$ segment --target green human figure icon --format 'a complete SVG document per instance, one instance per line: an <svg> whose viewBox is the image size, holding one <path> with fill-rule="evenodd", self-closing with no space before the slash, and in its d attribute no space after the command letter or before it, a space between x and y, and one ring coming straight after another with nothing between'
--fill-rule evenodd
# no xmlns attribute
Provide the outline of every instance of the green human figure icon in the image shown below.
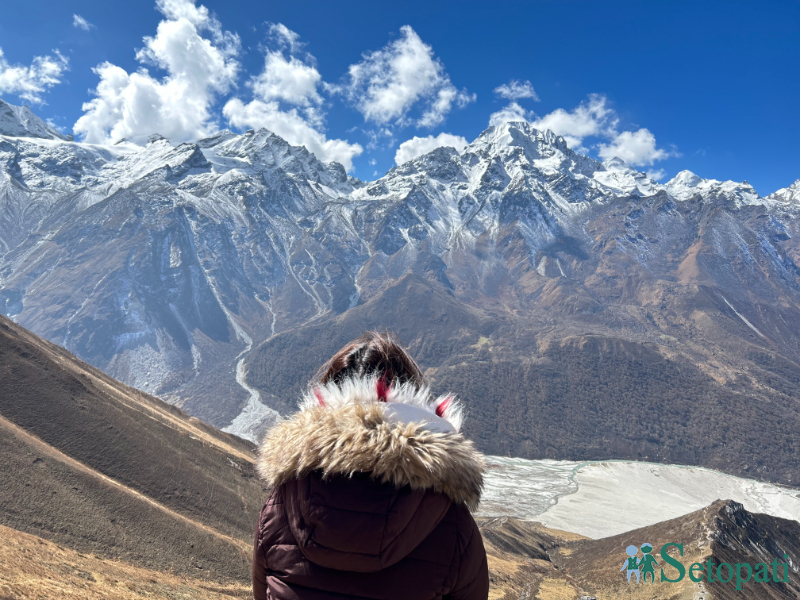
<svg viewBox="0 0 800 600"><path fill-rule="evenodd" d="M658 564L654 557L650 553L654 549L651 544L646 543L641 546L641 550L644 556L639 563L639 565L641 572L642 581L646 583L648 574L651 576L651 583L655 583L655 574L654 567Z"/></svg>

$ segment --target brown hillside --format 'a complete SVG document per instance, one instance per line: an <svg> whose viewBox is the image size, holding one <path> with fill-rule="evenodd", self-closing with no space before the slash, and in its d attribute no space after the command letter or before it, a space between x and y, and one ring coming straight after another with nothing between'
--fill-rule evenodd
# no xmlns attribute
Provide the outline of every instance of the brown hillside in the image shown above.
<svg viewBox="0 0 800 600"><path fill-rule="evenodd" d="M479 525L487 552L490 577L490 600L517 600L521 598L559 600L579 598L582 594L579 584L568 577L551 562L550 556L559 546L574 541L587 539L579 535L546 528L539 524L506 517L479 520Z"/></svg>
<svg viewBox="0 0 800 600"><path fill-rule="evenodd" d="M797 567L800 562L800 523L767 515L750 513L734 501L718 501L701 510L681 517L604 539L567 543L550 554L553 562L568 576L579 582L582 587L598 598L665 598L704 600L794 599L800 597L800 574ZM742 590L736 591L733 583L695 583L689 579L688 568L694 562L703 563L710 559L716 564L772 562L776 557L783 563L785 551L795 568L789 571L790 584L745 582ZM655 547L654 555L658 563L656 584L638 585L628 584L620 570L626 558L625 549L630 544L639 546L647 542ZM661 582L659 575L662 565L668 578L676 578L677 570L665 565L659 553L662 545L671 542L684 544L684 556L679 560L688 570L681 583ZM677 549L669 553L679 559Z"/></svg>
<svg viewBox="0 0 800 600"><path fill-rule="evenodd" d="M216 579L247 579L252 535L264 492L254 476L251 444L217 431L173 407L123 385L0 316L0 444L2 485L0 489L0 524L107 558L119 558L138 566Z"/></svg>

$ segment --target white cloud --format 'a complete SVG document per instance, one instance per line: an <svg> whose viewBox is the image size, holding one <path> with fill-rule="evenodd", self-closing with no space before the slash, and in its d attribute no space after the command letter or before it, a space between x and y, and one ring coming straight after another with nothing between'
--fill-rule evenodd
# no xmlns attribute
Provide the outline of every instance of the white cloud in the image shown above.
<svg viewBox="0 0 800 600"><path fill-rule="evenodd" d="M196 6L195 2L188 0L157 0L156 5L158 10L171 21L179 21L184 20L189 22L199 28L207 26L213 27L218 33L221 32L221 26L217 20L210 17L209 10L204 6Z"/></svg>
<svg viewBox="0 0 800 600"><path fill-rule="evenodd" d="M494 93L501 97L512 101L519 99L528 98L539 102L539 98L530 81L521 82L518 80L511 80L508 84L504 84L495 88Z"/></svg>
<svg viewBox="0 0 800 600"><path fill-rule="evenodd" d="M317 86L321 80L321 76L315 67L306 64L291 55L287 60L281 52L268 51L265 58L265 66L261 74L251 79L250 83L255 94L265 100L281 100L294 105L307 106L314 104L320 104L322 100L317 91Z"/></svg>
<svg viewBox="0 0 800 600"><path fill-rule="evenodd" d="M287 46L292 53L299 49L300 45L299 40L299 34L289 29L283 23L272 23L269 27L269 33L278 41L281 46Z"/></svg>
<svg viewBox="0 0 800 600"><path fill-rule="evenodd" d="M266 128L283 138L291 144L305 146L321 160L341 162L349 172L353 168L352 159L363 151L360 145L337 139L328 139L322 129L324 119L323 100L318 91L318 86L322 85L322 78L313 63L313 56L307 55L302 60L291 54L292 49L300 48L299 36L281 23L271 25L270 32L282 48L289 48L288 58L282 50L266 50L264 68L260 74L251 78L247 85L252 89L255 98L247 104L239 98L231 98L223 108L223 114L232 126L239 128Z"/></svg>
<svg viewBox="0 0 800 600"><path fill-rule="evenodd" d="M5 58L2 49L0 49L0 94L14 94L31 103L43 104L43 94L55 85L61 82L64 73L68 68L68 59L55 49L54 56L48 55L34 57L30 66L18 65L11 65Z"/></svg>
<svg viewBox="0 0 800 600"><path fill-rule="evenodd" d="M500 110L490 115L489 122L489 126L497 126L507 122L524 122L535 118L535 114L531 111L528 111L522 107L516 102L511 102Z"/></svg>
<svg viewBox="0 0 800 600"><path fill-rule="evenodd" d="M367 149L371 151L379 148L388 149L394 147L395 143L394 130L389 127L380 127L362 131L368 138Z"/></svg>
<svg viewBox="0 0 800 600"><path fill-rule="evenodd" d="M618 121L615 111L607 106L607 100L605 96L592 94L588 101L582 103L570 112L560 108L540 118L532 120L531 124L539 130L549 130L564 137L570 147L576 150L580 149L584 138L595 136L608 137L615 134Z"/></svg>
<svg viewBox="0 0 800 600"><path fill-rule="evenodd" d="M666 171L663 169L656 169L647 171L647 176L655 181L659 181L663 179L666 175Z"/></svg>
<svg viewBox="0 0 800 600"><path fill-rule="evenodd" d="M649 166L660 160L670 157L672 153L656 147L656 138L648 129L642 128L635 132L625 131L620 133L608 144L599 144L598 153L601 158L606 159L617 157L621 159L631 166Z"/></svg>
<svg viewBox="0 0 800 600"><path fill-rule="evenodd" d="M532 111L527 111L514 100L499 111L492 114L489 121L490 126L495 126L512 121L526 121L541 131L550 130L564 138L570 148L577 151L589 152L583 145L586 139L604 140L595 146L600 157L604 159L618 157L631 166L649 166L660 160L679 155L676 151L669 151L657 147L655 136L649 130L642 128L636 131L618 131L619 119L617 113L608 106L606 96L594 94L571 111L559 108L541 117L537 117ZM659 175L660 171L653 171L653 175Z"/></svg>
<svg viewBox="0 0 800 600"><path fill-rule="evenodd" d="M73 27L81 29L87 32L96 27L81 16L77 14L73 14L73 23L72 21Z"/></svg>
<svg viewBox="0 0 800 600"><path fill-rule="evenodd" d="M441 133L437 136L430 135L426 137L415 137L402 143L399 147L395 155L395 162L399 165L425 154L439 147L447 146L455 148L458 152L462 152L468 144L466 138L447 133Z"/></svg>
<svg viewBox="0 0 800 600"><path fill-rule="evenodd" d="M74 125L75 133L84 135L86 141L94 143L112 143L122 138L141 143L151 134L159 133L174 141L183 141L207 135L217 128L209 111L218 94L226 93L235 83L239 65L236 59L240 45L238 36L222 30L221 25L204 6L196 6L194 0L157 0L157 7L166 18L159 23L155 37L144 37L144 47L135 53L138 62L167 71L163 78L155 78L144 66L132 74L108 62L101 63L93 71L101 78L93 99L83 105L84 114Z"/></svg>
<svg viewBox="0 0 800 600"><path fill-rule="evenodd" d="M432 47L425 44L410 26L403 26L400 31L402 36L380 50L364 55L362 61L349 67L348 72L349 82L334 89L344 92L364 118L379 125L414 122L418 127L432 127L442 123L454 104L462 106L474 100L475 96L455 88L440 61L434 57ZM423 103L423 113L418 120L408 119L408 112L419 102Z"/></svg>

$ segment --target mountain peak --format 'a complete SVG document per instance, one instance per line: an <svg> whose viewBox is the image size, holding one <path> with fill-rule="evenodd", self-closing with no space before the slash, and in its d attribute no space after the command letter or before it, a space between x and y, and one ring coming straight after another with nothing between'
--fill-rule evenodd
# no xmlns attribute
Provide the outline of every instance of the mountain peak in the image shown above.
<svg viewBox="0 0 800 600"><path fill-rule="evenodd" d="M678 200L684 201L690 199L696 195L709 196L721 196L732 201L737 205L759 204L763 203L753 186L747 182L722 181L702 178L690 171L686 170L680 172L663 186L671 196Z"/></svg>
<svg viewBox="0 0 800 600"><path fill-rule="evenodd" d="M238 135L227 129L223 129L209 137L201 139L197 143L198 146L202 148L210 148L236 137Z"/></svg>
<svg viewBox="0 0 800 600"><path fill-rule="evenodd" d="M623 160L617 157L613 157L608 159L603 162L603 167L608 171L621 171L632 174L637 174L638 172L634 168L630 166Z"/></svg>
<svg viewBox="0 0 800 600"><path fill-rule="evenodd" d="M704 180L694 173L688 170L682 170L674 178L667 182L666 186L682 186L692 188L696 187L703 182L708 181L714 181L712 180Z"/></svg>
<svg viewBox="0 0 800 600"><path fill-rule="evenodd" d="M72 136L62 134L35 114L27 105L21 106L12 105L0 99L0 134L12 137L28 137L72 141Z"/></svg>
<svg viewBox="0 0 800 600"><path fill-rule="evenodd" d="M791 203L800 204L800 178L788 187L780 189L766 197L767 199Z"/></svg>
<svg viewBox="0 0 800 600"><path fill-rule="evenodd" d="M578 153L571 149L564 138L549 129L541 130L526 121L511 121L492 126L481 133L478 138L462 151L462 156L473 155L495 157L505 162L509 159L516 161L518 157L525 157L524 161L546 172L567 171L588 177L604 168L598 160Z"/></svg>
<svg viewBox="0 0 800 600"><path fill-rule="evenodd" d="M494 147L525 146L532 143L551 146L563 152L569 151L566 142L563 137L550 130L539 130L526 121L511 121L491 126L483 132L473 144L483 143Z"/></svg>

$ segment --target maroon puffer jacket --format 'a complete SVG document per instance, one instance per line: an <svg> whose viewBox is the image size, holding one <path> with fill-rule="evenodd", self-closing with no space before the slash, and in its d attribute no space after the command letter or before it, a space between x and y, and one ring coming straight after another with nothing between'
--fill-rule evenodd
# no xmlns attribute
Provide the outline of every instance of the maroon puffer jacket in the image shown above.
<svg viewBox="0 0 800 600"><path fill-rule="evenodd" d="M306 401L301 411L269 432L262 444L258 472L274 489L262 510L256 535L253 568L254 595L256 600L305 600L357 598L411 600L445 599L486 600L489 586L487 562L481 535L469 510L478 507L484 466L481 454L447 422L446 407L441 420L422 393L406 387L390 392L386 404L374 400L374 380L368 379L321 387Z"/></svg>

